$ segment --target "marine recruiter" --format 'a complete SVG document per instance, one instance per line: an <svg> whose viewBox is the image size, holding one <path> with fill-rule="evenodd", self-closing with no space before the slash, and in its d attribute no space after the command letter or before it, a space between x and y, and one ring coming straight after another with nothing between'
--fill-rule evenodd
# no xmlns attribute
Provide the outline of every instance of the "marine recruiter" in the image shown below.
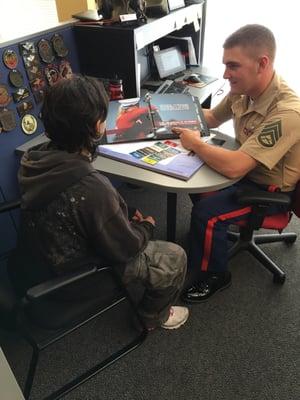
<svg viewBox="0 0 300 400"><path fill-rule="evenodd" d="M275 186L291 195L300 176L300 99L274 70L274 62L276 47L274 35L269 29L260 25L255 24L242 27L228 37L224 43L223 62L225 66L224 78L228 80L230 85L230 92L214 109L204 110L208 128L214 128L232 118L236 137L241 145L239 149L234 151L212 146L202 141L198 132L174 127L174 132L178 134L184 147L196 153L209 166L229 178L242 178L239 182L208 197L194 196L190 232L190 246L188 266L196 277L192 285L183 292L182 300L191 303L197 303L206 300L218 291L227 288L231 283L231 275L227 268L228 254L226 235L228 226L235 221L246 219L249 212L237 204L234 195L238 188L245 185L266 190ZM270 215L284 210L283 207L274 206L270 211Z"/></svg>

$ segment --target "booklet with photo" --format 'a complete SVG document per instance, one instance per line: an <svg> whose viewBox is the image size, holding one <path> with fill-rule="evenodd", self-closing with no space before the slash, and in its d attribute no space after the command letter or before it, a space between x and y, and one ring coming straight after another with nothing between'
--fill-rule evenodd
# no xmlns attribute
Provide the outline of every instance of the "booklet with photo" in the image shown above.
<svg viewBox="0 0 300 400"><path fill-rule="evenodd" d="M198 130L202 130L202 125L198 110L200 106L198 99L188 94L148 94L143 98L127 99L110 102L106 124L106 133L104 139L105 143L110 144L148 140L160 140L177 138L178 136L172 132L172 127L178 126Z"/></svg>
<svg viewBox="0 0 300 400"><path fill-rule="evenodd" d="M181 145L179 139L173 140L167 139L169 140L150 141L146 143L145 142L123 143L111 145L102 145L98 146L98 154L109 158L163 174L187 181L187 180L191 178L198 169L203 165L203 161L195 154L184 149Z"/></svg>

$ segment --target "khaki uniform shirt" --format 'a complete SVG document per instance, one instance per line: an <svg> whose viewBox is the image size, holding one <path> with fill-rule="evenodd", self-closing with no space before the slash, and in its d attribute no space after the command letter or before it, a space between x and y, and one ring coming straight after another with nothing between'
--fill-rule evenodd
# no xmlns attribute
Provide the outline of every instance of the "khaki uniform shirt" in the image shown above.
<svg viewBox="0 0 300 400"><path fill-rule="evenodd" d="M258 184L271 185L276 185L283 191L290 191L294 189L297 182L300 178L300 99L276 73L270 84L260 97L254 101L244 95L228 95L212 110L215 117L221 123L233 118L236 137L241 145L240 150L254 158L258 163L256 167L248 173L247 177Z"/></svg>

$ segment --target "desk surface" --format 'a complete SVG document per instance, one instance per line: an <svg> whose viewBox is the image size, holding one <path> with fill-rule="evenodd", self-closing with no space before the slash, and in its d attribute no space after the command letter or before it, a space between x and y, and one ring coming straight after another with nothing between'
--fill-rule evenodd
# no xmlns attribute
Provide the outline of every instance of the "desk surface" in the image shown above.
<svg viewBox="0 0 300 400"><path fill-rule="evenodd" d="M184 192L192 193L213 191L222 189L230 185L236 181L228 178L216 172L206 165L204 165L187 181L182 180L164 175L159 173L147 170L101 156L98 156L93 164L96 169L108 176L143 186L147 186L171 193ZM45 135L41 135L31 141L15 149L18 154L23 154L28 148L48 140ZM239 146L233 137L219 133L215 136L225 139L225 144L221 147L229 149L237 149Z"/></svg>
<svg viewBox="0 0 300 400"><path fill-rule="evenodd" d="M98 156L93 164L96 169L111 177L123 180L143 186L147 186L171 193L184 192L192 193L213 191L221 189L226 187L238 180L229 179L213 170L205 164L187 181L185 181L147 170L104 157ZM231 137L220 133L216 136L227 140L222 147L229 149L234 149L238 148L238 143Z"/></svg>

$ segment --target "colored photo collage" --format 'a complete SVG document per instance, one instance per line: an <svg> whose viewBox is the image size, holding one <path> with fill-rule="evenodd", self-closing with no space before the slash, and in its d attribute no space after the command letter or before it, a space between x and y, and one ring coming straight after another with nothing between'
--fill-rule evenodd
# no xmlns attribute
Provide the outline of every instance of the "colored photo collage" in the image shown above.
<svg viewBox="0 0 300 400"><path fill-rule="evenodd" d="M179 144L169 140L164 141L160 141L155 143L151 146L142 148L129 153L134 157L148 164L154 165L162 161L175 156L182 152L177 148Z"/></svg>

